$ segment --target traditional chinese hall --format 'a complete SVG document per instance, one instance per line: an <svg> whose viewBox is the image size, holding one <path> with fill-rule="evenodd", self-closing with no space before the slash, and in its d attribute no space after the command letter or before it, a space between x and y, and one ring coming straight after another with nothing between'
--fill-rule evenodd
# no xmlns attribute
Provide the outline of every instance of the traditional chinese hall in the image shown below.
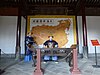
<svg viewBox="0 0 100 75"><path fill-rule="evenodd" d="M0 75L57 75L100 75L100 23L100 0L0 0Z"/></svg>

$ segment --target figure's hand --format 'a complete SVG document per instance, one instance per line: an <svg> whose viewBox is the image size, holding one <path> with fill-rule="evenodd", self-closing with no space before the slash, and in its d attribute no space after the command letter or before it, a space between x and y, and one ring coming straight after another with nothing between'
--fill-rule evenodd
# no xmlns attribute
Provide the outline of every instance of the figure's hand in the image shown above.
<svg viewBox="0 0 100 75"><path fill-rule="evenodd" d="M58 45L55 45L55 47L58 47Z"/></svg>
<svg viewBox="0 0 100 75"><path fill-rule="evenodd" d="M26 41L26 45L27 44L30 42Z"/></svg>
<svg viewBox="0 0 100 75"><path fill-rule="evenodd" d="M44 48L47 48L47 46L43 45Z"/></svg>

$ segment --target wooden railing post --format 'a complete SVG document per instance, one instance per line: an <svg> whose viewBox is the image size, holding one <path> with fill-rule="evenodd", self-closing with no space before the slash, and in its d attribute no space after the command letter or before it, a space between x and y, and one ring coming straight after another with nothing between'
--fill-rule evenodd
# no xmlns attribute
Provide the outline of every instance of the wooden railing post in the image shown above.
<svg viewBox="0 0 100 75"><path fill-rule="evenodd" d="M78 63L77 60L78 62L77 56L77 52L78 54L76 45L72 45L72 47L71 47L73 50L73 67L71 69L71 75L81 75L81 73L78 67Z"/></svg>
<svg viewBox="0 0 100 75"><path fill-rule="evenodd" d="M41 69L41 54L40 49L36 49L37 53L37 59L36 68L33 75L43 75L43 73Z"/></svg>

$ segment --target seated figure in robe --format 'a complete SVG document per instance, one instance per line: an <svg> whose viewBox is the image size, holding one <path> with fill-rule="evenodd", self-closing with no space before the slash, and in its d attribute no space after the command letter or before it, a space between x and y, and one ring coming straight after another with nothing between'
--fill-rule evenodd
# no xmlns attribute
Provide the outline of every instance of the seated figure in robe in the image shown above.
<svg viewBox="0 0 100 75"><path fill-rule="evenodd" d="M58 47L58 43L54 40L53 41L53 36L48 36L49 40L45 41L43 45L44 45L44 48L53 48ZM56 56L51 56L45 55L43 59L45 60L43 61L50 61L51 60L56 62L57 64L58 57Z"/></svg>

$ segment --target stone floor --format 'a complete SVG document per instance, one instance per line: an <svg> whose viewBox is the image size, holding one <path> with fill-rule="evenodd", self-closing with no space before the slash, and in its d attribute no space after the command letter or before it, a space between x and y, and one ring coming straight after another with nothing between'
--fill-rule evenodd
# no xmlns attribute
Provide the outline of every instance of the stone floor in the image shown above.
<svg viewBox="0 0 100 75"><path fill-rule="evenodd" d="M28 62L21 61L19 62L15 62L15 60L14 59L10 59L6 58L8 59L0 59L0 69L4 70L3 69L5 70L4 74L3 72L2 75L33 75L33 71L35 70L35 67L32 66L33 62L32 61ZM71 75L70 70L69 72L70 68L68 65L68 63L67 63L63 61L64 62L59 62L58 64L53 62L51 62L43 63L42 61L41 66L43 70L44 68L44 75L57 75L55 74L60 75ZM95 59L93 58L83 59L85 58L79 58L78 61L78 66L80 70L82 75L100 75L100 68L95 68L91 65L95 65ZM98 64L100 64L100 60L98 57Z"/></svg>

